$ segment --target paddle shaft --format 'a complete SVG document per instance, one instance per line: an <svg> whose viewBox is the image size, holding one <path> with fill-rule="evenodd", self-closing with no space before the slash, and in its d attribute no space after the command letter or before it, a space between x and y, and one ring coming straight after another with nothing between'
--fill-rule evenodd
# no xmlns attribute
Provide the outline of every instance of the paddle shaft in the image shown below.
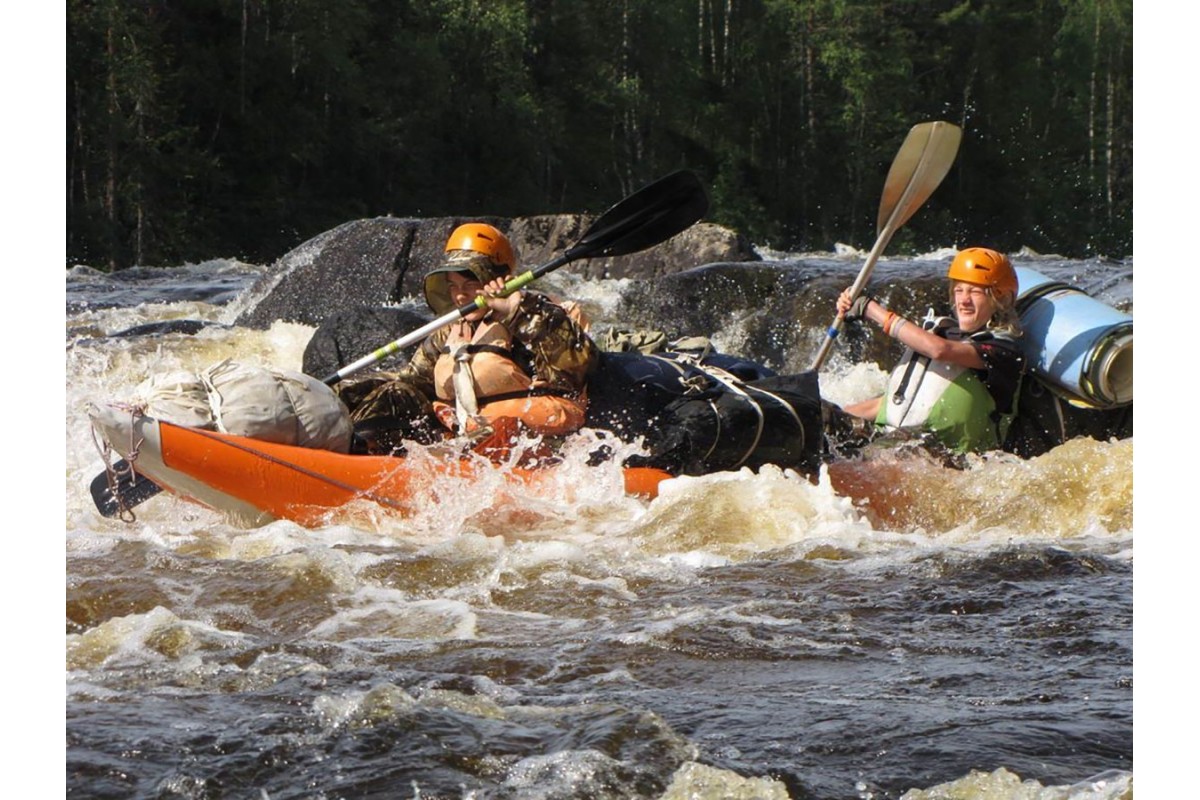
<svg viewBox="0 0 1200 800"><path fill-rule="evenodd" d="M896 228L886 228L878 237L852 287L852 297L856 299L865 287L876 263L892 237ZM814 359L811 369L815 371L821 368L828 356L844 322L844 315L838 314L832 322L826 332L826 336Z"/></svg>
<svg viewBox="0 0 1200 800"><path fill-rule="evenodd" d="M335 385L345 378L405 348L422 340L443 327L463 318L487 305L487 297L480 295L474 300L381 347L369 354L327 376L322 381L328 385ZM550 272L577 258L573 249L552 261L533 270L527 271L507 281L500 296L506 296Z"/></svg>
<svg viewBox="0 0 1200 800"><path fill-rule="evenodd" d="M961 129L947 122L938 121L922 123L913 126L894 159L886 181L881 201L877 239L851 288L851 301L857 298L865 287L878 260L894 234L928 198L941 182L955 159L962 134ZM844 322L844 316L839 313L831 324L812 364L811 370L819 370L827 358Z"/></svg>

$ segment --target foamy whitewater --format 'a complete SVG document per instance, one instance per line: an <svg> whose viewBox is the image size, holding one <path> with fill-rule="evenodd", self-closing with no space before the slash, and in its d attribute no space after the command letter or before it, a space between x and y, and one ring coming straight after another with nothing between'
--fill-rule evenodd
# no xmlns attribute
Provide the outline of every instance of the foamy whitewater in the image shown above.
<svg viewBox="0 0 1200 800"><path fill-rule="evenodd" d="M104 465L85 413L88 401L121 400L147 377L168 370L198 371L223 359L298 370L313 328L279 322L266 331L234 327L261 267L221 260L180 267L106 274L81 266L66 273L66 767L68 796L95 798L793 798L1006 798L1095 800L1133 797L1133 441L1074 440L1034 460L993 453L960 471L918 459L876 464L869 476L828 470L815 482L776 468L673 479L651 503L623 495L617 463L586 467L590 441L584 434L553 481L528 495L495 483L444 480L415 515L399 519L368 503L346 508L313 530L286 521L245 529L214 511L161 494L138 506L133 524L99 516L87 488ZM820 377L824 395L837 403L860 398L885 384L878 366L850 363L837 350ZM558 278L560 291L585 301L601 323L629 283ZM1132 263L1088 262L1086 271L1106 302L1132 301ZM862 504L834 488L854 479L888 487L888 506ZM721 351L738 354L744 330L736 318L711 336ZM888 259L887 268L926 275L943 250L926 258ZM147 323L206 322L175 333L117 335ZM862 255L850 250L823 256L844 265L850 284ZM1084 264L1057 258L1044 266L1066 274Z"/></svg>

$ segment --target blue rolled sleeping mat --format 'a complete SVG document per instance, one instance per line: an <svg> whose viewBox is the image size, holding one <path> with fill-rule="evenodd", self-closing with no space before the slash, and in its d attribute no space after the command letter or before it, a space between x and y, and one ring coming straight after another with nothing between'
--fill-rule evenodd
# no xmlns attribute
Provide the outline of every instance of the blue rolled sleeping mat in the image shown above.
<svg viewBox="0 0 1200 800"><path fill-rule="evenodd" d="M1133 402L1133 318L1065 283L1053 280L1031 269L1016 267L1020 290L1017 306L1024 331L1022 341L1027 359L1035 373L1067 394L1079 405L1102 409L1125 405Z"/></svg>
<svg viewBox="0 0 1200 800"><path fill-rule="evenodd" d="M1036 457L1079 435L1101 440L1130 438L1133 434L1133 318L1090 296L1078 288L1023 267L1016 267L1020 289L1017 307L1023 329L1022 344L1030 370L1022 384L1017 412L1003 448L1024 457Z"/></svg>

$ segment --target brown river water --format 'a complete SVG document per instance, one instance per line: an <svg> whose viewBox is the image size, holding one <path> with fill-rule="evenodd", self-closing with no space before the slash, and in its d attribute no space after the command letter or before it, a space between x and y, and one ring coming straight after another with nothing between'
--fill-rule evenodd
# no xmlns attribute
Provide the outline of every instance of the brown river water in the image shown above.
<svg viewBox="0 0 1200 800"><path fill-rule="evenodd" d="M834 465L813 482L776 468L670 480L653 502L622 496L615 467L568 459L557 486L527 498L473 484L441 487L438 501L401 520L372 507L350 508L312 530L285 521L247 529L208 509L162 495L142 504L132 524L99 516L86 487L103 465L85 418L87 400L120 398L157 370L201 368L226 358L297 370L312 328L282 323L261 331L219 325L144 336L111 336L138 325L179 320L227 323L257 267L221 261L111 280L83 267L67 272L65 536L66 795L81 798L793 798L1131 799L1133 778L1133 441L1075 440L1033 460L992 453L960 470L900 455L865 466ZM821 383L835 397L853 395L882 374L834 357Z"/></svg>

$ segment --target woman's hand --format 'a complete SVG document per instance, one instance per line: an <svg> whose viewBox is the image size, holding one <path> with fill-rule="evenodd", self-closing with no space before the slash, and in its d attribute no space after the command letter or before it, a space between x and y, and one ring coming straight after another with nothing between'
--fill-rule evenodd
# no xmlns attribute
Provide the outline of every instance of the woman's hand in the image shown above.
<svg viewBox="0 0 1200 800"><path fill-rule="evenodd" d="M840 294L836 302L837 315L844 318L852 303L851 296L851 287L848 287Z"/></svg>
<svg viewBox="0 0 1200 800"><path fill-rule="evenodd" d="M842 292L837 301L836 307L838 316L848 320L866 317L867 306L871 302L871 298L865 294L860 294L857 298L851 299L852 286Z"/></svg>

